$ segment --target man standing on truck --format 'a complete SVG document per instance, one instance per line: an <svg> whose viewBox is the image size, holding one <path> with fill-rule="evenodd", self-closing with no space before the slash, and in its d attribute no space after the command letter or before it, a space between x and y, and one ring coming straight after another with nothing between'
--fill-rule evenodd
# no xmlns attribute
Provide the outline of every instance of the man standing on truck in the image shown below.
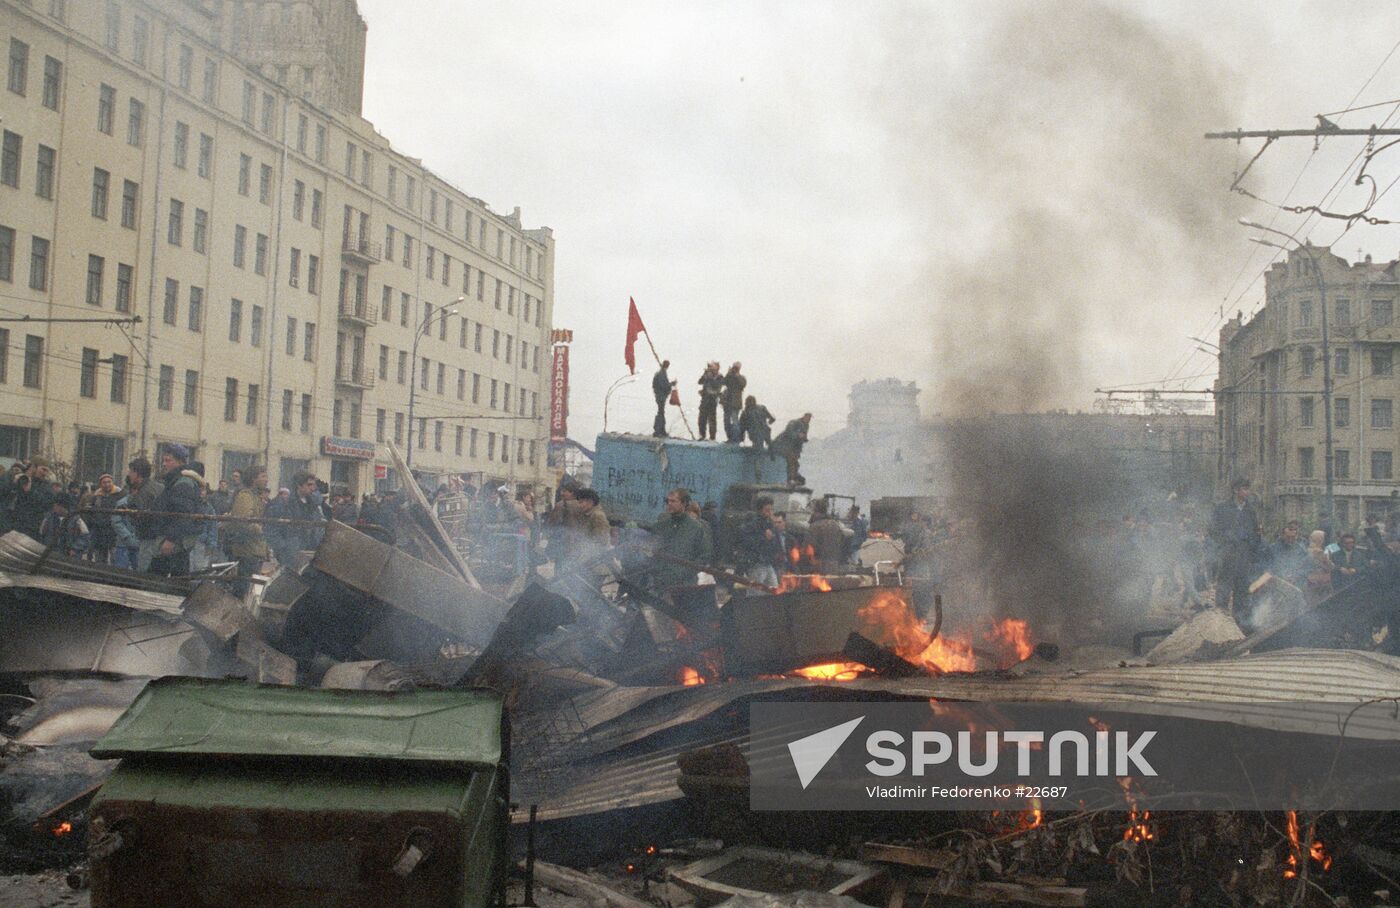
<svg viewBox="0 0 1400 908"><path fill-rule="evenodd" d="M700 440L715 440L717 435L717 411L720 394L723 388L724 380L719 371L720 365L718 361L709 363L697 382L700 386L699 433Z"/></svg>
<svg viewBox="0 0 1400 908"><path fill-rule="evenodd" d="M787 467L787 481L790 486L802 485L806 479L799 473L799 462L802 449L808 439L808 435L812 414L806 412L802 417L789 421L782 433L771 443L771 450L785 459Z"/></svg>
<svg viewBox="0 0 1400 908"><path fill-rule="evenodd" d="M747 382L746 377L741 374L741 363L735 361L723 379L723 391L721 399L727 443L739 443L742 439L739 417L744 401L744 392Z"/></svg>
<svg viewBox="0 0 1400 908"><path fill-rule="evenodd" d="M651 530L659 542L649 569L653 587L662 592L678 586L686 586L695 584L697 572L695 568L669 560L666 556L698 564L708 564L711 554L704 527L686 511L691 499L687 489L677 488L668 493L665 500L665 512Z"/></svg>
<svg viewBox="0 0 1400 908"><path fill-rule="evenodd" d="M670 360L663 360L660 368L655 374L652 381L653 393L657 406L657 411L654 421L654 427L653 436L658 437L667 437L665 408L676 383L670 379L667 371L670 365Z"/></svg>
<svg viewBox="0 0 1400 908"><path fill-rule="evenodd" d="M747 434L754 448L761 451L769 447L769 459L774 456L771 450L771 425L775 420L767 408L757 402L755 397L751 395L746 398L744 407L740 415L740 438Z"/></svg>

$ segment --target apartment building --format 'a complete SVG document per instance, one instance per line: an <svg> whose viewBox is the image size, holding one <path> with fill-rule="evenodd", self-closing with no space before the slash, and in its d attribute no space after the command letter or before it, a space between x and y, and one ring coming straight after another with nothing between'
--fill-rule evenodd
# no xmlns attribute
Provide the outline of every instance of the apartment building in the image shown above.
<svg viewBox="0 0 1400 908"><path fill-rule="evenodd" d="M294 471L308 468L353 494L397 483L385 443L411 449L414 472L514 484L540 484L546 475L548 355L554 300L554 242L549 228L523 228L519 209L502 215L396 149L360 115L366 29L353 0L83 0L0 0L0 46L8 55L6 83L0 93L0 315L0 332L0 458L47 453L84 478L122 470L129 457L175 442L193 447L211 478L260 460L284 486Z"/></svg>

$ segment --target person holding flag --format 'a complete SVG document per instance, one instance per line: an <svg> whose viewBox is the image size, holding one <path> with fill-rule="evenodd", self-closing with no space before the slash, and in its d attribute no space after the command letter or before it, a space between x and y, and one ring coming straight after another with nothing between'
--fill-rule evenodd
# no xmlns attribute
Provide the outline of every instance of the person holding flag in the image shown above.
<svg viewBox="0 0 1400 908"><path fill-rule="evenodd" d="M653 392L657 405L653 434L657 437L667 437L665 409L668 402L679 404L679 399L675 391L676 383L668 375L670 360L661 360L640 317L634 299L629 298L629 313L624 358L630 374L636 374L635 342L642 333L647 335L648 344L661 367L653 377ZM685 420L684 411L681 418ZM689 432L688 421L686 425Z"/></svg>
<svg viewBox="0 0 1400 908"><path fill-rule="evenodd" d="M669 360L665 360L660 363L660 368L653 376L652 387L657 406L657 412L655 417L653 436L658 437L667 437L665 409L676 383L668 376Z"/></svg>

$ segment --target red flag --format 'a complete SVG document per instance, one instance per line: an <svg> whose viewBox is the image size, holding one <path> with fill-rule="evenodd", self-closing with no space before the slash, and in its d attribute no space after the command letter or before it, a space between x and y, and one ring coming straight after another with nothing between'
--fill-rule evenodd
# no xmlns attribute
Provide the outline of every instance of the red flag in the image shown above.
<svg viewBox="0 0 1400 908"><path fill-rule="evenodd" d="M636 370L635 345L638 335L646 331L641 319L634 300L629 297L629 310L626 342L624 354L625 362L629 369L629 373L634 374Z"/></svg>

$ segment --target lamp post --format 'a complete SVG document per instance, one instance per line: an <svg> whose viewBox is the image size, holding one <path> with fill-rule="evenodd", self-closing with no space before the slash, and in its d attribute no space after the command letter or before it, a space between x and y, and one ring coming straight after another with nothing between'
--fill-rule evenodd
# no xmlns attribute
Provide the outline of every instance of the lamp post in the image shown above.
<svg viewBox="0 0 1400 908"><path fill-rule="evenodd" d="M622 385L636 379L637 375L629 373L612 384L605 395L605 399L603 415L603 431L607 433L608 417L608 408L610 399L613 393Z"/></svg>
<svg viewBox="0 0 1400 908"><path fill-rule="evenodd" d="M1311 247L1299 241L1293 234L1241 218L1240 223L1244 226L1263 231L1287 238L1295 244L1294 248L1303 252L1310 260L1319 293L1323 387L1325 474L1325 504L1324 525L1329 537L1333 537L1334 521L1334 456L1333 443L1331 359L1329 329L1325 284L1319 262ZM1253 242L1289 251L1288 247L1256 237Z"/></svg>
<svg viewBox="0 0 1400 908"><path fill-rule="evenodd" d="M408 414L406 465L411 469L413 459L414 443L413 433L417 383L416 375L418 360L418 344L432 324L458 312L457 306L465 301L465 296L459 296L455 301L453 306L425 316L417 328L412 347L410 381L410 394ZM404 481L412 481L411 475Z"/></svg>

